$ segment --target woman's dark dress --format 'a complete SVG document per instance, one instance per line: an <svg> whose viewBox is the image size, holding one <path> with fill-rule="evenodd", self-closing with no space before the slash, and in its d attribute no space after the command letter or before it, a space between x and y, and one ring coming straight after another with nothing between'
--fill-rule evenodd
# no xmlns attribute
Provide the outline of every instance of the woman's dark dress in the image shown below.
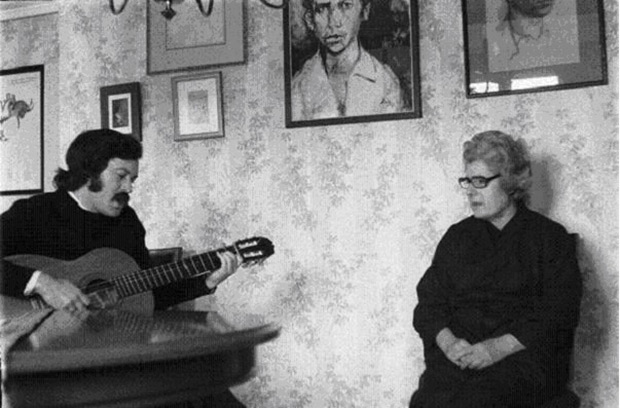
<svg viewBox="0 0 620 408"><path fill-rule="evenodd" d="M414 310L414 326L423 340L426 368L409 405L416 408L499 407L535 407L564 390L567 381L574 331L578 322L582 285L575 252L574 238L559 224L520 205L516 215L501 231L486 221L470 217L452 226L439 243L431 266L417 286L419 303ZM471 344L510 333L527 348L481 370L461 369L446 358L435 342L436 335L445 327L449 327L456 337L465 339Z"/></svg>

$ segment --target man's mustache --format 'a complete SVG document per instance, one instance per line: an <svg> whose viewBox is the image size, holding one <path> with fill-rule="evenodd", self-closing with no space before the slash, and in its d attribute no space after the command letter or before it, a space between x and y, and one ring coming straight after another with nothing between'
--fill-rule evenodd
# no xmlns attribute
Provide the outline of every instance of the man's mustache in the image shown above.
<svg viewBox="0 0 620 408"><path fill-rule="evenodd" d="M130 198L129 194L125 192L121 192L114 195L113 200L125 205L129 202Z"/></svg>

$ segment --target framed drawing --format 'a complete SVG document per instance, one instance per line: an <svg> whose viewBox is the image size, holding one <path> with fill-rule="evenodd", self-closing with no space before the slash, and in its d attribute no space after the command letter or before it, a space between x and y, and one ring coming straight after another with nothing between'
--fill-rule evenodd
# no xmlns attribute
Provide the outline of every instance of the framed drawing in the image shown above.
<svg viewBox="0 0 620 408"><path fill-rule="evenodd" d="M222 95L221 72L215 72L189 76L173 77L172 80L175 140L180 141L220 137L224 137L224 129Z"/></svg>
<svg viewBox="0 0 620 408"><path fill-rule="evenodd" d="M213 0L213 7L211 13L208 17L203 16L194 1L186 1L174 5L176 14L170 21L160 14L164 7L147 2L147 74L151 75L169 72L245 62L243 33L244 21L244 0Z"/></svg>
<svg viewBox="0 0 620 408"><path fill-rule="evenodd" d="M466 93L469 98L564 89L608 84L607 70L603 0L548 0L544 1L484 0L462 0L464 36Z"/></svg>
<svg viewBox="0 0 620 408"><path fill-rule="evenodd" d="M314 0L314 7L306 8L308 2L300 0L289 0L284 9L285 99L285 122L287 128L309 126L417 118L421 117L418 23L418 9L417 0L380 1L350 0L343 2L319 2Z"/></svg>
<svg viewBox="0 0 620 408"><path fill-rule="evenodd" d="M140 83L134 82L123 84L101 87L100 94L101 126L134 136L138 140L142 140L141 102Z"/></svg>
<svg viewBox="0 0 620 408"><path fill-rule="evenodd" d="M36 65L0 71L0 195L33 194L43 192L44 172L44 65Z"/></svg>

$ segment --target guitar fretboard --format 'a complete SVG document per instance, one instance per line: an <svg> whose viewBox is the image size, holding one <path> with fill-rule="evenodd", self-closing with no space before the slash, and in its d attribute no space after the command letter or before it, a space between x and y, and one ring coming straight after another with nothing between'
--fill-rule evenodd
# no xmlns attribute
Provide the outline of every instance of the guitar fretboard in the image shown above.
<svg viewBox="0 0 620 408"><path fill-rule="evenodd" d="M222 265L217 255L218 252L229 250L234 248L227 247L217 251L213 251L185 258L180 261L155 267L116 277L111 281L117 290L119 297L122 298L141 293L182 280L194 277L207 272L212 272L218 269Z"/></svg>

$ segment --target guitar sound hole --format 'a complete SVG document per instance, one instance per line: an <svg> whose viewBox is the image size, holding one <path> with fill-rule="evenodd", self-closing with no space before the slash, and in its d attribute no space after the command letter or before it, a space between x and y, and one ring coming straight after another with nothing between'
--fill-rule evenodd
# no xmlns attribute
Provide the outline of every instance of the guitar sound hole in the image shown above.
<svg viewBox="0 0 620 408"><path fill-rule="evenodd" d="M112 286L112 284L102 279L96 279L92 280L82 289L85 294L89 294L93 293L97 291L105 290L109 290Z"/></svg>
<svg viewBox="0 0 620 408"><path fill-rule="evenodd" d="M114 285L109 282L102 279L95 279L90 281L83 290L84 293L88 295L91 301L89 308L96 309L102 309L110 307L114 305L118 302L119 297Z"/></svg>

